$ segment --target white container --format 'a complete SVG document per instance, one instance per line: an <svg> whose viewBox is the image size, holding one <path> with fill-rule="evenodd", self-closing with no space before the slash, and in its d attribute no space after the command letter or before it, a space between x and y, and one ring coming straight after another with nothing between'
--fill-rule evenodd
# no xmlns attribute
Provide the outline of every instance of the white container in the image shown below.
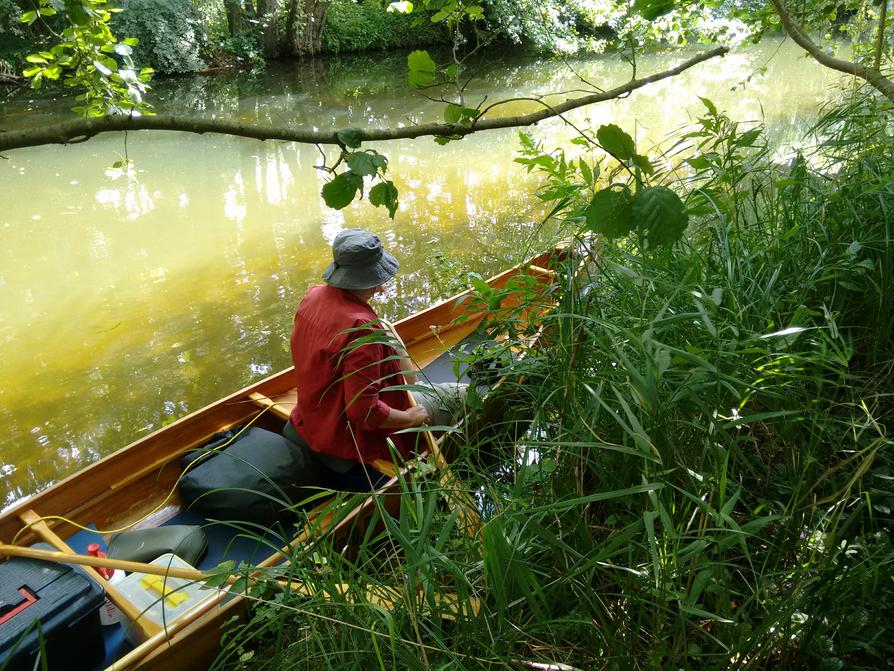
<svg viewBox="0 0 894 671"><path fill-rule="evenodd" d="M104 603L100 610L100 621L103 626L111 626L119 623L121 619L121 615L119 610L115 604L106 596ZM126 580L125 573L119 570L115 570L108 582L112 586L119 587L122 582Z"/></svg>
<svg viewBox="0 0 894 671"><path fill-rule="evenodd" d="M180 578L132 573L116 585L121 593L142 612L140 619L148 619L163 628L169 627L204 599L213 595L215 591L203 589L203 583ZM126 639L136 646L145 640L140 632L126 616L122 613L121 622ZM168 553L149 563L163 567L194 568L176 555Z"/></svg>

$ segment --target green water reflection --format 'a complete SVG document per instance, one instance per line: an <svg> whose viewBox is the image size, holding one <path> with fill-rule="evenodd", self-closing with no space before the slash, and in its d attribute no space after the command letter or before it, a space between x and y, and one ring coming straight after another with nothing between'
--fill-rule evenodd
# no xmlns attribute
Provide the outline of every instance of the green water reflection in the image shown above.
<svg viewBox="0 0 894 671"><path fill-rule="evenodd" d="M379 232L404 266L380 310L391 318L403 316L445 293L449 280L431 259L437 249L462 268L488 273L501 269L536 246L536 223L541 213L531 193L534 181L512 160L517 142L514 131L485 133L441 149L428 138L375 147L388 154L402 204L394 221L364 202L339 213L325 209L318 194L323 181L317 148L216 136L146 132L100 137L83 144L12 151L0 164L0 492L0 506L14 502L172 420L288 365L287 338L294 306L328 261L330 240L344 227L363 226ZM159 110L324 127L387 126L438 119L442 109L412 94L404 83L403 57L376 55L275 67L260 75L184 78L160 83L155 93ZM637 92L626 99L573 114L576 124L619 123L647 147L690 121L701 108L697 96L707 96L737 119L764 119L782 153L797 142L832 80L824 70L803 59L791 44L764 43ZM468 100L576 89L580 85L559 61L505 56L490 62ZM57 101L19 99L0 102L0 129L59 118L66 106ZM606 88L626 80L630 68L616 59L598 58L573 62L580 74ZM548 146L571 136L560 122L551 122L534 131ZM125 154L135 163L131 175L106 175L106 168ZM681 61L655 56L638 62L639 75ZM766 63L768 71L738 92L729 90ZM502 111L511 115L530 108L520 102Z"/></svg>

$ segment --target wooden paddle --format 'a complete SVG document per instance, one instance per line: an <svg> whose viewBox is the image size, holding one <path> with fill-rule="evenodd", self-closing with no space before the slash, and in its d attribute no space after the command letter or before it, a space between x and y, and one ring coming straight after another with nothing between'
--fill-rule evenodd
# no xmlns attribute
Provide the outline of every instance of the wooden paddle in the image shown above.
<svg viewBox="0 0 894 671"><path fill-rule="evenodd" d="M470 536L474 537L480 533L482 524L480 516L472 498L463 490L459 480L449 465L440 448L440 443L435 439L430 430L424 430L422 432L428 448L441 472L439 483L444 490L449 501L455 503L459 508L465 532ZM401 337L393 324L384 320L380 320L387 330L389 330L395 340L409 357L408 353ZM418 404L411 391L407 390L408 403L412 408Z"/></svg>
<svg viewBox="0 0 894 671"><path fill-rule="evenodd" d="M76 554L71 552L54 551L4 544L0 544L0 555L4 555L98 568L107 568L126 572L153 575L169 578L178 578L198 582L206 581L216 575L193 568L171 566ZM353 601L351 594L351 586L345 583L336 583L333 590L316 590L299 581L277 578L278 582L296 592L309 596L319 594L326 598L330 598L334 595L347 596L349 601ZM364 594L365 601L371 604L393 609L404 599L399 589L385 587L367 588ZM439 604L452 609L450 614L455 614L458 604L456 595L437 595L436 600ZM231 585L242 579L241 575L231 575L226 578L226 584ZM479 607L477 600L470 600L471 610L477 614ZM257 580L257 573L253 579Z"/></svg>

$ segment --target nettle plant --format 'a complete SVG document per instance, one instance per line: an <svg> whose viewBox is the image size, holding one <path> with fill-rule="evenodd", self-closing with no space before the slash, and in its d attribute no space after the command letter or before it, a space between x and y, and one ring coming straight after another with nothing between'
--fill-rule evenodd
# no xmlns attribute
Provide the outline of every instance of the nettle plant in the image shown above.
<svg viewBox="0 0 894 671"><path fill-rule="evenodd" d="M62 80L65 86L80 88L82 92L75 99L80 103L72 109L75 113L87 117L127 114L134 116L151 113L152 107L144 99L153 72L151 68L137 69L132 58L133 48L137 43L136 39L130 38L119 41L115 38L109 26L112 14L122 10L108 7L106 0L40 0L37 9L22 14L21 22L31 25L40 20L46 29L54 34L58 42L48 50L28 55L25 60L30 64L22 73L37 90L48 80ZM53 27L59 23L64 26L59 34Z"/></svg>

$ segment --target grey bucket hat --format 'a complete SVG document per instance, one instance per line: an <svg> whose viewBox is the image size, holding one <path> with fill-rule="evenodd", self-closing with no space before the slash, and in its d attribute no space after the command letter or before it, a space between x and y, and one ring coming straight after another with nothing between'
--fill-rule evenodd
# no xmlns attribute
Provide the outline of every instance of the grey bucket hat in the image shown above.
<svg viewBox="0 0 894 671"><path fill-rule="evenodd" d="M324 270L322 277L329 285L346 290L367 290L382 284L393 276L399 268L399 263L396 258L384 250L379 238L366 230L358 229L346 229L336 236L332 248L334 261Z"/></svg>

